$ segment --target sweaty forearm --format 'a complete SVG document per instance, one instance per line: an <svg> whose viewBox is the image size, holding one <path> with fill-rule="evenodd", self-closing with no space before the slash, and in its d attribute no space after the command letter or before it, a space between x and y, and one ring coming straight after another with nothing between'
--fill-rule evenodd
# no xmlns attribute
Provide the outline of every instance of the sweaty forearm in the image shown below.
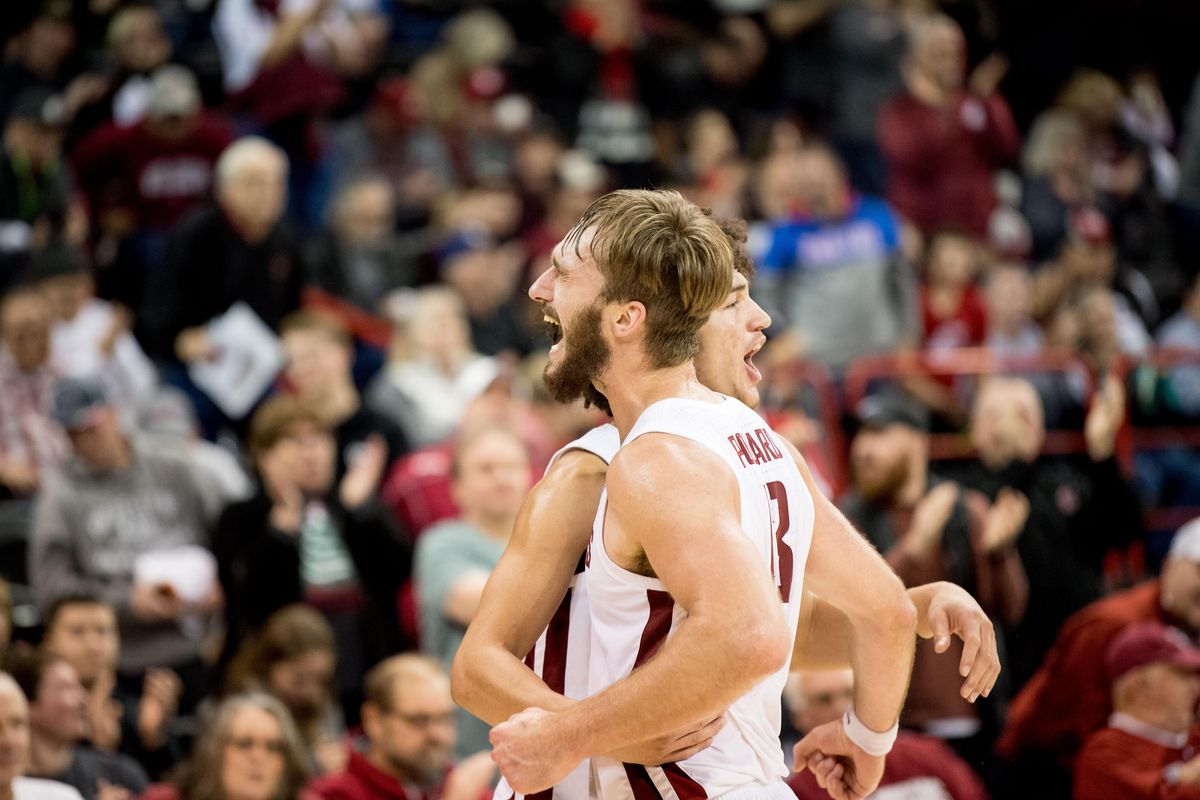
<svg viewBox="0 0 1200 800"><path fill-rule="evenodd" d="M566 709L573 703L562 695L552 690L519 658L499 644L485 643L468 643L465 639L455 658L453 666L453 685L455 701L472 714L493 725L503 722L513 715L533 706L555 712Z"/></svg>

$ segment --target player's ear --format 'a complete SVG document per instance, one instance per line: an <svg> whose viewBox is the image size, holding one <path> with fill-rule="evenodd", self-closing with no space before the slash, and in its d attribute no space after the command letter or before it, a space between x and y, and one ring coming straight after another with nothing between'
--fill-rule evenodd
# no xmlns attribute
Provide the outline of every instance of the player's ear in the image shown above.
<svg viewBox="0 0 1200 800"><path fill-rule="evenodd" d="M619 306L619 314L612 323L612 330L615 337L619 339L628 337L642 329L646 323L646 307L639 301L631 301Z"/></svg>

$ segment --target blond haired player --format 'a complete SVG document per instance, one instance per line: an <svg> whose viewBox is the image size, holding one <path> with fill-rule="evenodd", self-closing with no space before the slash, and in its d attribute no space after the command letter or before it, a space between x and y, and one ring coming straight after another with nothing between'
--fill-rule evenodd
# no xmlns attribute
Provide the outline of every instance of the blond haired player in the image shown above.
<svg viewBox="0 0 1200 800"><path fill-rule="evenodd" d="M589 512L579 508L584 502L570 503L569 498L595 498L604 479L602 458L580 451L568 453L556 463L545 480L531 496L512 547L493 578L479 616L463 647L456 670L456 686L461 700L480 715L493 720L502 718L513 709L535 704L554 709L564 708L568 701L550 691L519 664L512 655L525 652L537 630L552 616L562 622L562 612L554 613L554 607L562 597L580 550L578 531L586 528ZM850 633L871 633L908 613L902 595L890 594L892 578L885 569L881 574L871 562L874 554L857 546L858 537L844 525L825 500L818 498L814 514L818 522L813 548L814 564L830 564L827 595L843 604L845 611L834 611L824 603L805 603L805 623L797 642L811 641L813 637L804 635L808 631L832 631L832 635L821 634L820 648L804 647L805 667L825 656L843 664L849 654L861 667L879 662L879 655L860 645L856 648L867 653L851 653L847 643ZM722 791L727 788L744 785L759 793L772 787L771 773L779 771L763 751L769 746L762 741L746 750L745 734L717 733L715 745L708 761L690 759L673 772L662 769L649 776L651 786L641 785L640 790L663 791L652 796L682 796L687 792ZM749 358L761 343L761 330L769 322L745 294L745 276L736 287L705 330L706 345L701 364L715 364L714 376L707 379L736 395L756 400L754 385L759 377ZM990 688L995 676L994 643L989 641L990 628L970 599L964 600L948 587L931 587L913 594L924 610L923 618L936 620L940 639L946 640L951 629L968 639L968 654L963 663L974 668L964 687L964 694L975 695ZM848 748L840 731L831 729L807 745L811 751L843 756L843 764L833 763L825 775L833 784L847 777L848 791L859 791L871 781L870 775L859 776L856 771L860 763L869 765L870 759ZM657 657L649 660L633 679L617 683L632 683L645 678L656 664L670 663L669 655L690 628L694 631L704 624L712 626L711 610L703 606L699 614L690 610L687 617L676 611L672 611L674 635ZM663 696L634 709L649 720L625 725L626 731L608 734L615 746L654 733L666 732L670 727L656 706L671 698ZM711 736L713 726L707 726L675 743L669 743L669 738L645 745L638 755L652 760L661 755L672 755L671 746L678 745L678 757L683 758ZM739 746L763 762L758 775L747 775L733 768L728 776L719 761L722 749L728 754ZM783 449L777 439L759 438L755 443L746 438L737 460L744 465L751 460L757 461ZM705 691L694 691L701 701L696 707L719 714L723 704L734 703L731 713L736 723L738 697L733 695L735 688L718 686L714 692L720 699L710 700ZM553 632L563 632L552 619L548 634L533 652L531 661L545 666ZM520 590L513 586L512 580L517 572L531 578L528 569L536 564L549 580L523 581ZM732 662L726 660L726 669L751 671L764 669L763 664L752 665L735 653ZM675 720L677 728L695 727L685 702L678 704ZM572 268L581 264L556 265L555 281L570 284ZM758 575L759 579L769 571L763 567L782 567L779 554L767 553ZM563 310L562 295L556 295L550 310L557 310L568 327L568 356L572 346L570 328ZM906 675L902 675L893 688L895 706L890 713L894 718ZM774 594L773 602L778 605L785 591L780 588L782 576L764 594ZM523 601L522 610L529 612L523 624L513 625L521 614L511 603L519 595ZM709 518L703 525L711 527L714 521L707 509L711 496L697 497L697 505L705 510ZM481 665L494 664L493 681L479 679ZM976 659L971 656L972 642L978 638L983 644L983 657ZM803 530L805 510L801 505L791 527ZM748 719L734 726L740 728L757 726L760 734L763 721ZM539 756L554 751L558 743L543 740ZM641 796L631 782L612 790ZM773 516L768 523L774 530L767 535L777 534L781 527L779 516ZM558 797L581 797L560 783ZM744 602L746 579L731 592ZM754 627L753 614L737 617L736 622ZM553 720L539 719L535 724L523 726L533 729L548 723L552 730ZM704 666L722 666L720 658L704 660ZM502 729L498 752L502 765L505 754L500 752L505 743ZM765 436L758 427L744 432L749 436ZM569 260L571 254L560 247L558 253L562 260ZM737 688L753 683L754 678L741 678ZM865 704L860 692L860 709L873 703L869 693ZM903 654L906 644L897 641L892 647ZM764 604L758 608L769 618L772 610ZM761 716L770 718L770 711L760 703ZM908 639L907 648L911 653L911 637L903 634L894 639ZM631 573L639 568L636 559L630 559ZM648 546L645 553L652 565L655 559ZM733 635L726 638L736 647L740 639ZM846 585L857 583L858 589L838 585L840 577ZM710 463L714 472L720 479L721 467ZM618 423L622 417L621 409L614 405ZM696 620L706 613L710 616L702 624ZM855 562L864 562L868 568L863 572ZM743 568L742 579L755 571ZM707 630L725 634L718 625ZM789 589L798 587L798 580L788 584ZM773 700L777 713L778 695L776 691ZM750 427L756 424L753 420L743 418ZM722 640L713 640L713 647L719 647ZM874 594L877 599L853 595L862 595ZM575 745L580 749L599 745ZM562 760L568 760L574 756L568 752ZM654 497L659 503L665 492ZM777 738L770 747L777 751ZM777 737L777 719L772 734ZM684 683L700 690L703 686ZM695 455L706 456L698 448ZM586 336L582 351L587 352ZM771 720L767 719L766 728L771 728ZM667 672L669 692L671 675ZM818 570L810 570L810 579ZM765 460L780 461L785 459L771 458ZM793 568L797 560L793 551ZM629 771L617 765L616 770ZM807 494L801 485L800 493ZM708 543L707 535L701 542Z"/></svg>

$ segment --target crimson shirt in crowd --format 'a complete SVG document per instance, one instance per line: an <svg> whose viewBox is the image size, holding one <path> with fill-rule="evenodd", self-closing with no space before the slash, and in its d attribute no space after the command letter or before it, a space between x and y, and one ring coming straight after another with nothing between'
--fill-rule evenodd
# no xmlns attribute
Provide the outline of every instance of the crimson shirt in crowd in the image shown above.
<svg viewBox="0 0 1200 800"><path fill-rule="evenodd" d="M435 800L442 796L443 786L427 792L414 787L404 785L393 776L377 768L361 753L351 749L349 760L344 772L319 778L311 784L310 791L323 800Z"/></svg>
<svg viewBox="0 0 1200 800"><path fill-rule="evenodd" d="M1200 786L1179 784L1171 775L1179 766L1197 755L1196 731L1191 736L1181 735L1182 742L1169 741L1172 737L1164 732L1148 729L1137 721L1114 714L1109 726L1090 735L1080 753L1075 767L1074 800L1093 800L1098 797L1107 800L1200 800Z"/></svg>
<svg viewBox="0 0 1200 800"><path fill-rule="evenodd" d="M923 327L923 341L926 349L937 351L982 345L987 335L987 314L981 292L975 285L967 286L964 290L958 307L951 316L937 317L931 309L928 287L923 285L920 290L920 298Z"/></svg>
<svg viewBox="0 0 1200 800"><path fill-rule="evenodd" d="M1102 655L1113 638L1130 623L1163 619L1160 603L1161 581L1152 580L1088 605L1067 619L1042 665L1010 705L1007 725L997 745L997 753L1013 761L1026 751L1039 751L1056 755L1062 765L1069 768L1086 737L1106 725L1111 709L1111 686L1106 674Z"/></svg>
<svg viewBox="0 0 1200 800"><path fill-rule="evenodd" d="M987 800L988 796L982 782L965 761L958 757L952 749L940 740L905 731L901 731L892 750L887 756L884 774L877 790L871 797L885 800L893 795L911 800ZM812 772L806 770L791 776L788 783L800 800L828 800L829 794L819 786Z"/></svg>
<svg viewBox="0 0 1200 800"><path fill-rule="evenodd" d="M114 209L129 210L135 229L165 231L175 225L185 214L211 198L215 163L220 154L233 140L233 131L222 118L202 112L194 128L184 139L165 140L152 134L145 120L127 128L108 123L79 143L72 157L76 177L96 215Z"/></svg>
<svg viewBox="0 0 1200 800"><path fill-rule="evenodd" d="M888 201L926 234L940 228L959 228L981 238L987 235L988 220L996 205L992 172L1016 158L1020 144L1019 134L1007 103L998 93L985 98L962 92L945 109L926 105L907 92L886 103L879 116L879 139L888 169Z"/></svg>

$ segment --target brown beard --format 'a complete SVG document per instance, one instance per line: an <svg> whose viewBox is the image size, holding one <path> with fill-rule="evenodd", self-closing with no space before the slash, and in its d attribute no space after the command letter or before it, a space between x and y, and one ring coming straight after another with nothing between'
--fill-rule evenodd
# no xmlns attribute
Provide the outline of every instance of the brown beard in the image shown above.
<svg viewBox="0 0 1200 800"><path fill-rule="evenodd" d="M876 502L889 502L900 490L908 480L909 473L908 462L902 459L890 467L879 479L871 482L865 481L859 474L854 476L855 486L865 500Z"/></svg>
<svg viewBox="0 0 1200 800"><path fill-rule="evenodd" d="M542 376L547 390L554 399L561 403L570 403L582 398L594 396L593 383L608 362L610 355L610 348L603 338L600 330L601 314L599 305L594 305L581 312L568 334L564 327L565 352L562 362L556 367L548 363Z"/></svg>

